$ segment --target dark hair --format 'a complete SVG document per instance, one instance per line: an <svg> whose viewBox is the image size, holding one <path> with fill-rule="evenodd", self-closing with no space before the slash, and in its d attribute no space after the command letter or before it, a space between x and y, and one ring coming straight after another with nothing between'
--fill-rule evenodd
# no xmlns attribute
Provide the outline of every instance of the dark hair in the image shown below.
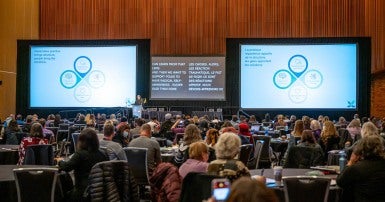
<svg viewBox="0 0 385 202"><path fill-rule="evenodd" d="M42 126L44 128L46 121L44 118L40 118L38 121Z"/></svg>
<svg viewBox="0 0 385 202"><path fill-rule="evenodd" d="M30 133L30 137L36 137L41 138L45 137L43 135L43 129L41 124L36 122L37 123L33 123L31 127Z"/></svg>
<svg viewBox="0 0 385 202"><path fill-rule="evenodd" d="M99 141L96 130L95 130L91 128L86 128L81 131L81 132L78 139L78 149L81 150L86 150L94 152L99 150Z"/></svg>
<svg viewBox="0 0 385 202"><path fill-rule="evenodd" d="M267 188L266 185L259 181L252 179L249 177L241 177L233 183L231 187L232 187L231 192L227 201L228 202L276 202L278 201L277 197L272 190Z"/></svg>
<svg viewBox="0 0 385 202"><path fill-rule="evenodd" d="M19 127L18 126L17 120L13 119L9 122L8 127L10 131L12 131L16 132L20 131Z"/></svg>
<svg viewBox="0 0 385 202"><path fill-rule="evenodd" d="M316 142L315 138L313 134L313 131L311 130L305 130L302 132L301 141L302 142L307 142L313 144L317 143Z"/></svg>

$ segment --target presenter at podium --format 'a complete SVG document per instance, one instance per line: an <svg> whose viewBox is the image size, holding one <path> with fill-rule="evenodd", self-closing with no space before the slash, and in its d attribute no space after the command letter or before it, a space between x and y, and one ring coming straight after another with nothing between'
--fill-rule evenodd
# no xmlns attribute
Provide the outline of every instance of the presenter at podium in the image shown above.
<svg viewBox="0 0 385 202"><path fill-rule="evenodd" d="M146 103L146 99L141 97L141 95L137 95L136 98L134 105L142 105Z"/></svg>

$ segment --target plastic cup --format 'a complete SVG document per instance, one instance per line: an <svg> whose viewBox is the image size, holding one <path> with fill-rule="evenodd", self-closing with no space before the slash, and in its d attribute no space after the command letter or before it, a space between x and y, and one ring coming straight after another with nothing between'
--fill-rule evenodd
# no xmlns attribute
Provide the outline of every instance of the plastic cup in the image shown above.
<svg viewBox="0 0 385 202"><path fill-rule="evenodd" d="M274 174L275 183L277 186L281 186L282 182L282 173L283 167L281 166L276 166L273 168Z"/></svg>

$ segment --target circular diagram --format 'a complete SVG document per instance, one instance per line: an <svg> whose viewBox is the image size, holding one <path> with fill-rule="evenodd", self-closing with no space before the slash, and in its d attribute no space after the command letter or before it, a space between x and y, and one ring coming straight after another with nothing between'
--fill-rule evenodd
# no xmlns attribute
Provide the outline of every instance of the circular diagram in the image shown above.
<svg viewBox="0 0 385 202"><path fill-rule="evenodd" d="M92 71L88 77L88 82L92 88L99 88L103 86L105 82L105 77L103 73L103 72L96 70L94 71Z"/></svg>
<svg viewBox="0 0 385 202"><path fill-rule="evenodd" d="M300 55L294 55L289 59L288 66L291 72L298 78L305 72L308 66L308 62L306 58L304 56Z"/></svg>
<svg viewBox="0 0 385 202"><path fill-rule="evenodd" d="M274 75L273 80L274 84L277 88L284 89L288 88L291 84L292 84L293 80L292 76L289 71L285 70L278 70Z"/></svg>
<svg viewBox="0 0 385 202"><path fill-rule="evenodd" d="M304 76L304 84L309 88L313 89L317 88L322 84L323 80L322 74L319 71L315 70L310 70L306 72Z"/></svg>
<svg viewBox="0 0 385 202"><path fill-rule="evenodd" d="M88 57L84 56L79 56L74 62L74 68L77 73L83 78L92 68L92 63L90 59Z"/></svg>
<svg viewBox="0 0 385 202"><path fill-rule="evenodd" d="M88 101L91 97L92 94L90 88L86 86L82 85L83 86L80 86L76 88L75 88L74 92L74 96L76 100L80 102L84 102Z"/></svg>
<svg viewBox="0 0 385 202"><path fill-rule="evenodd" d="M296 103L300 103L304 102L307 98L307 92L306 88L300 85L297 85L290 88L289 93L289 98L292 102Z"/></svg>
<svg viewBox="0 0 385 202"><path fill-rule="evenodd" d="M63 72L60 77L60 82L63 87L68 89L72 88L78 83L78 79L76 73L74 71L70 70L67 70Z"/></svg>

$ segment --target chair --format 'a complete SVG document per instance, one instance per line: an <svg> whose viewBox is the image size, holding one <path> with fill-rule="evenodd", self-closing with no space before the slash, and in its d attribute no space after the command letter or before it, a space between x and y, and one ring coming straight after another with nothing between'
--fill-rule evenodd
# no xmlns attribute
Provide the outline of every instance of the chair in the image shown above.
<svg viewBox="0 0 385 202"><path fill-rule="evenodd" d="M263 145L264 144L260 141L256 141L255 143L254 152L254 158L250 160L249 161L247 165L249 169L258 169L259 162L260 158Z"/></svg>
<svg viewBox="0 0 385 202"><path fill-rule="evenodd" d="M312 167L313 166L323 165L324 164L323 159L323 152L321 148L320 147L316 148L311 147L293 146L289 148L288 153L286 159L284 163L284 168L303 168L303 169Z"/></svg>
<svg viewBox="0 0 385 202"><path fill-rule="evenodd" d="M53 149L51 144L42 144L40 145L31 145L27 146L24 160L23 165L54 165L54 156Z"/></svg>
<svg viewBox="0 0 385 202"><path fill-rule="evenodd" d="M16 186L17 190L18 202L29 201L27 202L36 201L48 201L55 202L55 190L57 178L57 168L19 168L13 170L15 178Z"/></svg>
<svg viewBox="0 0 385 202"><path fill-rule="evenodd" d="M80 133L72 133L72 141L74 149L75 153L77 149L77 147L78 139L80 135Z"/></svg>
<svg viewBox="0 0 385 202"><path fill-rule="evenodd" d="M134 180L133 175L128 165L127 161L117 160L108 161L100 162L94 165L91 169L89 179L88 192L90 196L91 201L139 201L138 190L137 185Z"/></svg>
<svg viewBox="0 0 385 202"><path fill-rule="evenodd" d="M238 159L243 162L243 164L247 166L247 164L249 160L251 152L252 152L253 146L252 144L245 144L240 146L239 158Z"/></svg>
<svg viewBox="0 0 385 202"><path fill-rule="evenodd" d="M305 201L320 202L328 202L328 197L331 179L327 178L312 176L293 176L291 177L283 177L285 200L287 202L301 202Z"/></svg>
<svg viewBox="0 0 385 202"><path fill-rule="evenodd" d="M263 143L262 150L261 152L259 161L264 165L262 166L266 168L270 168L273 161L271 157L273 155L271 150L270 145L271 138L270 136L258 135L253 135L254 141L255 142L259 141Z"/></svg>
<svg viewBox="0 0 385 202"><path fill-rule="evenodd" d="M211 182L213 179L220 178L224 178L216 175L211 175L204 173L200 173L192 172L188 174L187 174L183 180L182 185L181 195L179 201L182 202L201 201L206 200L212 196L211 189Z"/></svg>
<svg viewBox="0 0 385 202"><path fill-rule="evenodd" d="M59 124L59 130L69 130L69 124Z"/></svg>
<svg viewBox="0 0 385 202"><path fill-rule="evenodd" d="M147 164L147 148L127 147L122 148L125 152L127 157L127 161L129 166L133 173L135 179L138 185L149 185L149 176Z"/></svg>

